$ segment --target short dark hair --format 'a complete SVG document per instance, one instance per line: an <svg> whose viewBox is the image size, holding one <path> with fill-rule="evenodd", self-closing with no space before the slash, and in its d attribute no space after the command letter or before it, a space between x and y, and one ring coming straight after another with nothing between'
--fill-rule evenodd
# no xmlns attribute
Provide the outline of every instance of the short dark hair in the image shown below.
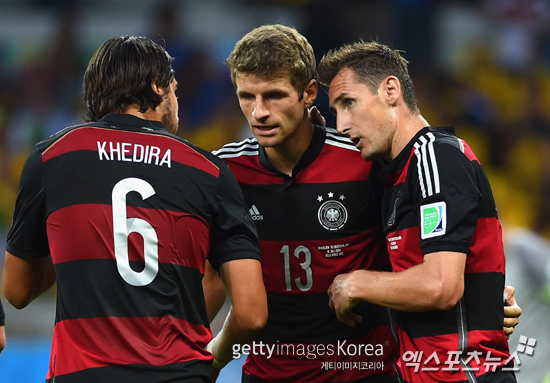
<svg viewBox="0 0 550 383"><path fill-rule="evenodd" d="M159 88L168 90L170 82L174 79L174 72L172 66L173 59L163 47L146 37L125 35L107 40L92 56L84 76L83 86L84 96L88 109L86 121L96 121L109 113L122 113L128 105L137 105L140 111L144 112L150 108L156 108L162 101L162 96L155 93L150 85L155 82Z"/></svg>
<svg viewBox="0 0 550 383"><path fill-rule="evenodd" d="M297 91L301 100L303 96L303 92L310 81L316 77L316 61L313 49L305 37L298 32L295 28L279 24L259 26L240 39L226 61L230 71L233 84L237 87L237 79L239 74L250 74L267 78L288 77L291 84Z"/></svg>
<svg viewBox="0 0 550 383"><path fill-rule="evenodd" d="M319 80L324 86L328 87L337 74L342 70L346 68L351 68L356 75L358 80L364 83L373 94L376 94L381 83L385 79L389 76L394 76L401 82L403 98L404 102L412 113L416 114L420 113L414 92L413 83L408 71L408 61L401 56L402 51L394 50L387 46L373 41L368 43L360 41L352 44L346 44L339 48L330 51L324 55L319 64L318 71Z"/></svg>

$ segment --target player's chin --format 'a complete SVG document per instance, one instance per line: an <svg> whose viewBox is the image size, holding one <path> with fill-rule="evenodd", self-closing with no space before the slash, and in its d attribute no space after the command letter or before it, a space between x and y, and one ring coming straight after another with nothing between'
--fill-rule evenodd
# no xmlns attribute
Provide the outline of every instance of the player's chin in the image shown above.
<svg viewBox="0 0 550 383"><path fill-rule="evenodd" d="M256 138L259 144L264 147L274 147L280 144L280 139L276 136L267 136L255 135Z"/></svg>

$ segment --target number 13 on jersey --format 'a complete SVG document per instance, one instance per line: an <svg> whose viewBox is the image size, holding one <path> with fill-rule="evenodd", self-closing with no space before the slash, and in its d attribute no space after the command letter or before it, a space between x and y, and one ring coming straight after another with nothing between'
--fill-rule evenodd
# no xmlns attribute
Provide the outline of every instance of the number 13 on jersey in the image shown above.
<svg viewBox="0 0 550 383"><path fill-rule="evenodd" d="M293 283L300 290L304 292L310 290L313 284L313 278L311 266L311 251L305 246L299 246L294 249L293 256L304 261L300 262L301 270L291 270L290 253L290 249L288 245L283 245L280 251L284 257L285 280L287 292L293 290ZM293 281L291 275L297 276ZM301 282L305 279L305 283Z"/></svg>

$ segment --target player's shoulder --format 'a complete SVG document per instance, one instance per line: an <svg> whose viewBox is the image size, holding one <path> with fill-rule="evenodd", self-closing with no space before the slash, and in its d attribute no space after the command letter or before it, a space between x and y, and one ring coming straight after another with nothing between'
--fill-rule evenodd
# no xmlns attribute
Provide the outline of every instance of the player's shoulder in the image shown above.
<svg viewBox="0 0 550 383"><path fill-rule="evenodd" d="M227 144L218 150L212 152L212 154L220 158L224 159L235 158L243 156L257 156L259 153L259 144L256 138L251 137L244 140L230 143Z"/></svg>
<svg viewBox="0 0 550 383"><path fill-rule="evenodd" d="M430 127L422 130L421 134L417 135L414 141L414 147L416 148L428 146L429 147L431 146L438 147L442 150L447 150L451 147L458 149L461 149L461 145L463 141L455 135L453 126L437 128Z"/></svg>
<svg viewBox="0 0 550 383"><path fill-rule="evenodd" d="M478 161L476 155L464 140L456 136L452 127L436 128L425 129L413 139L411 148L414 153L412 162L419 162L427 166L426 164L433 164L429 166L443 166L452 167L461 164L465 165L473 161Z"/></svg>
<svg viewBox="0 0 550 383"><path fill-rule="evenodd" d="M74 125L66 127L51 135L37 143L35 146L38 150L42 152L63 137L69 133L78 129L81 128L89 127L93 125L93 123L82 123L80 124Z"/></svg>
<svg viewBox="0 0 550 383"><path fill-rule="evenodd" d="M325 144L353 151L358 151L358 150L350 139L346 136L342 134L338 133L336 129L329 127L325 127L326 135Z"/></svg>

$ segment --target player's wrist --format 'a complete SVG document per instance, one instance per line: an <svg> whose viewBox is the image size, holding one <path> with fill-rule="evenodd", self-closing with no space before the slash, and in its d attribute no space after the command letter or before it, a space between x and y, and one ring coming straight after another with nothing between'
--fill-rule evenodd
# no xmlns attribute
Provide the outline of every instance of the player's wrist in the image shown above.
<svg viewBox="0 0 550 383"><path fill-rule="evenodd" d="M350 273L350 278L348 279L346 289L350 303L356 303L361 300L361 291L364 284L363 280L365 275L366 270L356 270Z"/></svg>
<svg viewBox="0 0 550 383"><path fill-rule="evenodd" d="M231 360L225 361L227 362L219 361L216 359L217 349L217 337L215 337L207 344L206 349L209 352L214 356L214 358L212 362L212 368L219 370L223 369L228 363Z"/></svg>

